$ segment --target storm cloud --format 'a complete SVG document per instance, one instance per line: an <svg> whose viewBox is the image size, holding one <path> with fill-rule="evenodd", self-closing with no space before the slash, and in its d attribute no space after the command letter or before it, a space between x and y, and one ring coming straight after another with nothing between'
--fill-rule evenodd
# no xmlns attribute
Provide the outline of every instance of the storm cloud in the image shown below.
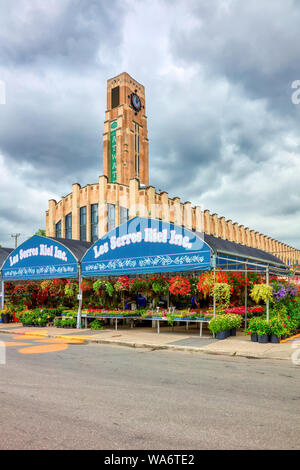
<svg viewBox="0 0 300 470"><path fill-rule="evenodd" d="M58 199L70 192L72 183L95 183L102 172L102 137L106 96L106 79L125 71L145 85L150 145L150 184L177 196L287 243L300 249L300 143L299 128L300 106L292 103L292 82L300 79L300 44L298 37L300 18L300 4L295 1L266 0L247 2L232 0L111 0L53 0L46 2L42 0L4 0L0 6L0 79L6 84L6 104L0 107L0 244L12 245L11 233L21 232L21 241L45 225L45 211L51 198Z"/></svg>

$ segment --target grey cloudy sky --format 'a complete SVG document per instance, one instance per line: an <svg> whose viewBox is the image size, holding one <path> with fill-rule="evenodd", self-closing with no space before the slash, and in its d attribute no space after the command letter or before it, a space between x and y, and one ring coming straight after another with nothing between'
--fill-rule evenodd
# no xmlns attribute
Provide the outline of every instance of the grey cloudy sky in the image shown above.
<svg viewBox="0 0 300 470"><path fill-rule="evenodd" d="M109 0L0 0L0 79L6 84L6 104L0 104L0 244L12 245L11 233L20 232L22 240L44 226L48 199L58 199L70 192L72 183L78 182L82 185L96 182L102 171L102 139L107 79L125 71L145 85L150 144L150 183L155 186L210 210L296 247L300 249L300 106L291 102L293 80L300 80L300 1L287 0Z"/></svg>

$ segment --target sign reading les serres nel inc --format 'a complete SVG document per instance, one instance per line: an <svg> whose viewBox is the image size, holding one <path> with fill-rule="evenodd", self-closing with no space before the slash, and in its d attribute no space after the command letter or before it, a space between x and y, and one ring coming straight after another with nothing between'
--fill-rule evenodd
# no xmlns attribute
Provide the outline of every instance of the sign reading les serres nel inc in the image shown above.
<svg viewBox="0 0 300 470"><path fill-rule="evenodd" d="M65 277L77 277L77 261L70 251L60 243L45 237L34 236L22 244L10 254L5 263L2 270L4 280L33 279L41 279Z"/></svg>
<svg viewBox="0 0 300 470"><path fill-rule="evenodd" d="M210 265L210 248L198 235L182 227L154 219L136 217L107 234L95 243L88 251L82 261L82 272L84 276L99 275L117 275L121 273L130 274L175 271L182 271L200 269L207 269Z"/></svg>

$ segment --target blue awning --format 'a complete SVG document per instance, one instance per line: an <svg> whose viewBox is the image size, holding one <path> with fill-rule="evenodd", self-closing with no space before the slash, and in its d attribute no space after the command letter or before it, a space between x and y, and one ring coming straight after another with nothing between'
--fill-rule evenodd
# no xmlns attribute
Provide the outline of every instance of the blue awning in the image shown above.
<svg viewBox="0 0 300 470"><path fill-rule="evenodd" d="M198 234L182 227L155 219L135 217L106 234L89 249L82 260L82 273L83 277L121 275L172 272L179 272L195 270L207 270L211 268L211 249Z"/></svg>
<svg viewBox="0 0 300 470"><path fill-rule="evenodd" d="M34 235L11 252L3 265L2 274L4 281L49 279L58 278L73 278L78 276L78 262L81 257L75 256L71 249L66 246L68 241L64 240L59 241L56 239ZM73 245L80 245L83 243L72 240ZM84 251L86 251L90 244L85 244Z"/></svg>

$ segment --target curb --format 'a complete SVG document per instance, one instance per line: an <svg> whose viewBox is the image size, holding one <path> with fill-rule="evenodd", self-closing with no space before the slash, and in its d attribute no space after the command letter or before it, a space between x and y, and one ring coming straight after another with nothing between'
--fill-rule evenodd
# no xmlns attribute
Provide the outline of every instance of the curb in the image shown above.
<svg viewBox="0 0 300 470"><path fill-rule="evenodd" d="M14 332L6 330L0 330L0 333L24 336L32 336L55 339L64 339L69 341L74 344L78 343L83 344L102 344L107 345L127 347L139 349L150 349L151 351L162 350L166 350L196 353L232 357L242 357L250 359L284 360L288 360L291 358L277 357L273 357L235 351L231 352L225 351L220 351L205 349L203 347L199 348L190 346L170 345L155 345L148 343L141 343L118 341L114 341L107 339L80 338L65 335L56 335L44 333L18 332Z"/></svg>

